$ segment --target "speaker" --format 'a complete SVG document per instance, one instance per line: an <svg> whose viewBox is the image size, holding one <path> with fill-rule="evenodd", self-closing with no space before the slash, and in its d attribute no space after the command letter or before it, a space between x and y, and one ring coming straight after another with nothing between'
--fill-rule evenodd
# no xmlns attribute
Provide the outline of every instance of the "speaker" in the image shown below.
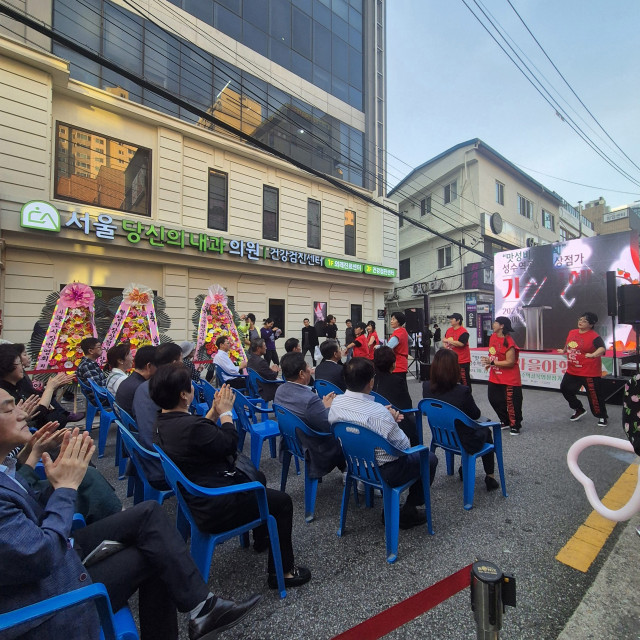
<svg viewBox="0 0 640 640"><path fill-rule="evenodd" d="M623 324L631 324L640 323L640 285L630 285L618 286L618 323Z"/></svg>
<svg viewBox="0 0 640 640"><path fill-rule="evenodd" d="M418 333L423 331L424 325L424 321L423 310L419 308L414 309L407 309L405 313L406 319L405 329L406 329L408 333Z"/></svg>
<svg viewBox="0 0 640 640"><path fill-rule="evenodd" d="M617 300L616 291L617 287L616 278L616 271L606 271L607 311L608 316L617 316Z"/></svg>

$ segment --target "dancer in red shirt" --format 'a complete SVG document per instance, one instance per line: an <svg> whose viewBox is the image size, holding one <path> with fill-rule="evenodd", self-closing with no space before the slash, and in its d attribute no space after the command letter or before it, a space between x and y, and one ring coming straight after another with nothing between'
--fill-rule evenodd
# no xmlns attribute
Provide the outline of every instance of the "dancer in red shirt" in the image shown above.
<svg viewBox="0 0 640 640"><path fill-rule="evenodd" d="M574 412L569 419L573 421L579 420L586 412L581 402L576 395L580 388L584 385L592 414L598 418L598 426L606 427L608 423L607 411L601 383L601 357L606 351L604 341L593 328L598 321L598 316L591 312L584 312L578 320L578 328L570 331L567 337L564 349L559 349L558 353L567 353L567 370L561 383L560 389L571 408Z"/></svg>
<svg viewBox="0 0 640 640"><path fill-rule="evenodd" d="M380 343L378 335L376 331L376 325L374 321L369 321L366 326L368 342L369 354L368 356L370 360L374 360L374 354L377 347Z"/></svg>
<svg viewBox="0 0 640 640"><path fill-rule="evenodd" d="M393 373L401 377L406 381L406 376L408 369L409 343L409 335L404 327L406 320L406 315L398 310L397 312L392 313L390 323L393 332L387 344L393 350L396 357L396 365Z"/></svg>
<svg viewBox="0 0 640 640"><path fill-rule="evenodd" d="M453 350L457 355L460 368L461 379L461 383L471 388L470 367L471 358L469 344L468 345L469 335L467 329L462 326L463 319L461 313L454 313L446 317L450 320L450 328L446 331L443 343L445 347Z"/></svg>
<svg viewBox="0 0 640 640"><path fill-rule="evenodd" d="M360 322L355 325L354 331L356 336L353 342L346 346L346 349L353 349L353 357L358 357L369 358L369 354L368 339L366 333L366 325L362 322Z"/></svg>
<svg viewBox="0 0 640 640"><path fill-rule="evenodd" d="M520 371L518 363L519 348L509 334L513 331L510 319L504 316L495 318L493 325L493 333L490 338L489 345L489 355L482 358L482 362L486 369L490 370L488 390L488 400L497 414L504 428L510 427L510 435L519 435L522 427L522 404L523 398Z"/></svg>

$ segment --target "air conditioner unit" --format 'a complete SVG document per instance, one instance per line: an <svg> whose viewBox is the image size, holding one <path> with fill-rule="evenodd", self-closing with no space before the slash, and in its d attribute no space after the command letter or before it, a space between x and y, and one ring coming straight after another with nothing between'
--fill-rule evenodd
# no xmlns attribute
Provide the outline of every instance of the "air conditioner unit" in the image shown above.
<svg viewBox="0 0 640 640"><path fill-rule="evenodd" d="M444 288L444 281L441 279L429 282L429 289L432 291L438 291Z"/></svg>
<svg viewBox="0 0 640 640"><path fill-rule="evenodd" d="M420 283L414 283L412 286L412 290L414 295L420 295L422 292L422 284Z"/></svg>
<svg viewBox="0 0 640 640"><path fill-rule="evenodd" d="M529 247L534 247L538 245L534 237L527 237L526 240L526 246Z"/></svg>
<svg viewBox="0 0 640 640"><path fill-rule="evenodd" d="M398 294L395 290L391 292L389 292L384 294L384 298L386 302L398 300Z"/></svg>

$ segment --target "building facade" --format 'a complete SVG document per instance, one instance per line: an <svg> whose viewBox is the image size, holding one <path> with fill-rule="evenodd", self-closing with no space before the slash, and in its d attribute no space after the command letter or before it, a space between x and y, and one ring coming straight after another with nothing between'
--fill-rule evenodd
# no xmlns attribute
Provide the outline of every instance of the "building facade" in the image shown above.
<svg viewBox="0 0 640 640"><path fill-rule="evenodd" d="M631 230L640 232L640 203L638 202L613 208L607 205L605 199L601 198L586 203L583 210L584 216L588 218L594 225L594 229L597 235L614 233Z"/></svg>
<svg viewBox="0 0 640 640"><path fill-rule="evenodd" d="M458 241L459 245L407 222L400 222L399 236L400 242L399 283L387 299L387 310L421 309L426 312L426 323L448 327L446 316L454 312L461 313L470 332L470 345L487 346L492 323L495 279L491 257L497 252L549 243L582 235L593 235L593 225L557 194L534 180L478 138L457 145L416 168L389 193L389 197L398 203L399 211L439 233Z"/></svg>
<svg viewBox="0 0 640 640"><path fill-rule="evenodd" d="M48 16L54 30L142 76L253 138L351 187L351 194L225 131L201 115L194 114L67 48L4 21L8 35L0 40L0 128L2 132L0 206L3 247L2 295L5 339L26 341L48 293L74 281L86 282L107 298L131 282L145 284L165 298L172 325L169 335L178 341L191 336L195 297L217 282L225 286L238 311L276 319L287 335L295 335L320 301L340 319L377 317L397 268L397 220L393 215L359 198L358 193L392 205L377 194L384 179L384 100L384 6L382 2L234 2L117 2L82 0L86 10L79 13L71 0L53 0ZM345 70L337 63L345 55L354 62ZM48 14L39 6L40 19Z"/></svg>

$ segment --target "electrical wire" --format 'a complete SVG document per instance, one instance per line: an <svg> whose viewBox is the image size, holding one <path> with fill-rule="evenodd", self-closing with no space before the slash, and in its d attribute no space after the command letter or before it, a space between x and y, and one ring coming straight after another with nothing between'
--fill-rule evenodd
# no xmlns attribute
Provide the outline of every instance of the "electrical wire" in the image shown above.
<svg viewBox="0 0 640 640"><path fill-rule="evenodd" d="M547 103L552 107L563 121L567 123L572 130L603 159L613 168L619 173L638 186L640 186L640 183L612 160L589 138L575 122L554 99L522 60L515 50L505 41L507 45L518 59L530 75L529 76L500 43L486 25L480 18L471 8L465 0L461 0L462 2L500 48L527 80ZM482 9L476 0L473 0L488 21L497 31L495 25Z"/></svg>
<svg viewBox="0 0 640 640"><path fill-rule="evenodd" d="M267 145L254 137L213 116L207 112L143 78L124 69L76 42L54 31L43 23L37 21L12 7L2 3L0 7L0 12L20 22L25 25L97 63L101 64L144 88L154 92L160 97L181 107L252 144L258 148L298 168L326 181L337 189L353 196L373 206L384 210L396 217L402 217L409 223L446 240L455 245L464 248L464 244L426 225L400 214L392 208L330 176L308 166ZM478 250L472 248L468 249L484 258L490 257Z"/></svg>

